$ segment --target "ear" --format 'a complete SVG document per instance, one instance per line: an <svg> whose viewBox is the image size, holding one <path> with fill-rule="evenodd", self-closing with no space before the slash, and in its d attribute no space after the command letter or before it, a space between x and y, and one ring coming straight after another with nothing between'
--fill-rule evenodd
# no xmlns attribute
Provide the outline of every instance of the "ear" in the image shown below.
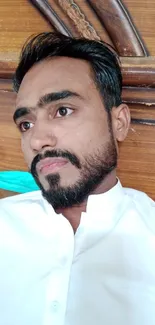
<svg viewBox="0 0 155 325"><path fill-rule="evenodd" d="M126 104L122 104L117 107L113 107L112 110L111 114L112 118L113 131L115 139L119 142L122 142L126 137L127 136L130 125L130 120L131 120L130 116L130 112L129 108Z"/></svg>

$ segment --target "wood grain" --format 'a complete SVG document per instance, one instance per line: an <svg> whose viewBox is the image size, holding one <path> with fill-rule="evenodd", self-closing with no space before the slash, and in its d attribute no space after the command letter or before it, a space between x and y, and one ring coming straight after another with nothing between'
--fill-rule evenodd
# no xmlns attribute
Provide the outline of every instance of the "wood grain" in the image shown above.
<svg viewBox="0 0 155 325"><path fill-rule="evenodd" d="M142 104L146 105L145 108L147 111L147 106L150 106L155 104L155 88L139 87L123 87L122 96L124 102L128 104L132 103L137 104Z"/></svg>
<svg viewBox="0 0 155 325"><path fill-rule="evenodd" d="M120 57L123 79L123 85L126 86L140 86L155 87L155 57L148 56L150 57ZM15 70L17 63L16 61L9 61L11 62L4 61L0 61L0 79L11 79Z"/></svg>
<svg viewBox="0 0 155 325"><path fill-rule="evenodd" d="M150 57L140 58L139 57L133 58L121 58L123 81L124 86L130 86L151 87L155 87L155 57L154 57L148 56Z"/></svg>
<svg viewBox="0 0 155 325"><path fill-rule="evenodd" d="M21 49L27 38L28 38L32 35L43 31L47 31L51 30L51 27L44 17L40 15L40 14L28 0L1 0L0 3L0 61L4 61L8 62L15 61L17 62Z"/></svg>
<svg viewBox="0 0 155 325"><path fill-rule="evenodd" d="M12 120L13 110L15 106L15 93L14 93L10 91L2 91L1 89L0 94L0 170L27 170L27 166L24 163L23 157L20 148L20 140L19 133L14 124Z"/></svg>
<svg viewBox="0 0 155 325"><path fill-rule="evenodd" d="M0 199L5 198L11 196L13 196L19 194L19 193L14 192L0 189Z"/></svg>
<svg viewBox="0 0 155 325"><path fill-rule="evenodd" d="M62 0L58 0L58 3L59 5L70 19L75 26L81 37L84 37L90 39L96 40L100 40L100 38L96 31L90 22L85 16L82 10L76 2L72 0L65 0L67 1Z"/></svg>
<svg viewBox="0 0 155 325"><path fill-rule="evenodd" d="M30 2L29 0L1 0L0 3L0 61L15 61L17 62L21 48L27 39L31 35L41 32L51 30L51 27L45 19L39 12ZM155 55L155 1L153 0L123 0L124 3L129 11L136 26L149 51L151 55ZM86 17L94 27L98 33L100 37L110 43L110 41L104 27L103 28L97 17L88 5L87 0L78 0L78 4L82 9ZM68 27L71 28L76 36L76 31L73 25L68 18L57 4L57 0L49 0L53 8Z"/></svg>
<svg viewBox="0 0 155 325"><path fill-rule="evenodd" d="M132 18L135 24L135 25L146 45L150 54L150 55L155 56L155 1L153 0L123 0L124 3L129 11Z"/></svg>
<svg viewBox="0 0 155 325"><path fill-rule="evenodd" d="M131 129L130 129L128 137L125 142L120 145L120 152L118 170L118 174L124 186L134 188L145 192L151 197L155 200L155 158L154 160L155 154L155 139L154 135L155 131L155 127L153 126L135 125L131 125Z"/></svg>
<svg viewBox="0 0 155 325"><path fill-rule="evenodd" d="M103 0L105 1L99 0L88 0L88 1L105 27L107 31L109 36L118 52L122 56L147 56L148 52L143 41L140 36L129 13L121 0Z"/></svg>
<svg viewBox="0 0 155 325"><path fill-rule="evenodd" d="M55 29L56 30L63 34L67 36L72 36L72 35L71 31L70 31L62 20L47 0L30 0L32 4L40 10L45 17L46 20L50 22L50 23Z"/></svg>

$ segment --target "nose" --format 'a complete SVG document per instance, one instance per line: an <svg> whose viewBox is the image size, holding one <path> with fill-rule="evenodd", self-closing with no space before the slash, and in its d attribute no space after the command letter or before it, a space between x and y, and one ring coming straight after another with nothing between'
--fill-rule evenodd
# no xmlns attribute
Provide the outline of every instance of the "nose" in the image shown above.
<svg viewBox="0 0 155 325"><path fill-rule="evenodd" d="M52 125L47 125L49 124L42 121L40 124L40 122L36 122L32 129L32 131L30 141L30 146L33 151L37 152L41 152L42 149L46 147L50 147L53 148L55 147L57 143L57 139L53 132L53 130Z"/></svg>

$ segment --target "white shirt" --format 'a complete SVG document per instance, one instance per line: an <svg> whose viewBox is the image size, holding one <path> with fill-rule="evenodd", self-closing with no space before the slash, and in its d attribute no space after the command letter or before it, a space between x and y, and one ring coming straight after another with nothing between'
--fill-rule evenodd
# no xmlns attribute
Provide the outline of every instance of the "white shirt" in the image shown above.
<svg viewBox="0 0 155 325"><path fill-rule="evenodd" d="M68 221L61 215L57 215L52 208L42 197L39 191L0 200L0 325L155 325L155 204L146 194L130 189L123 189L119 181L116 186L104 194L89 196L86 213L82 213L80 225L74 237L72 228Z"/></svg>

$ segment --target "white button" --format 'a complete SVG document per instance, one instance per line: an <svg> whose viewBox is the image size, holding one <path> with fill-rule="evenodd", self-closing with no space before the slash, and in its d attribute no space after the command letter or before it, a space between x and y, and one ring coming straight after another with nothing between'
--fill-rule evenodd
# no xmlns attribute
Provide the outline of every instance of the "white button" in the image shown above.
<svg viewBox="0 0 155 325"><path fill-rule="evenodd" d="M51 305L52 309L53 312L57 312L59 308L59 302L55 300L56 301L53 301Z"/></svg>

